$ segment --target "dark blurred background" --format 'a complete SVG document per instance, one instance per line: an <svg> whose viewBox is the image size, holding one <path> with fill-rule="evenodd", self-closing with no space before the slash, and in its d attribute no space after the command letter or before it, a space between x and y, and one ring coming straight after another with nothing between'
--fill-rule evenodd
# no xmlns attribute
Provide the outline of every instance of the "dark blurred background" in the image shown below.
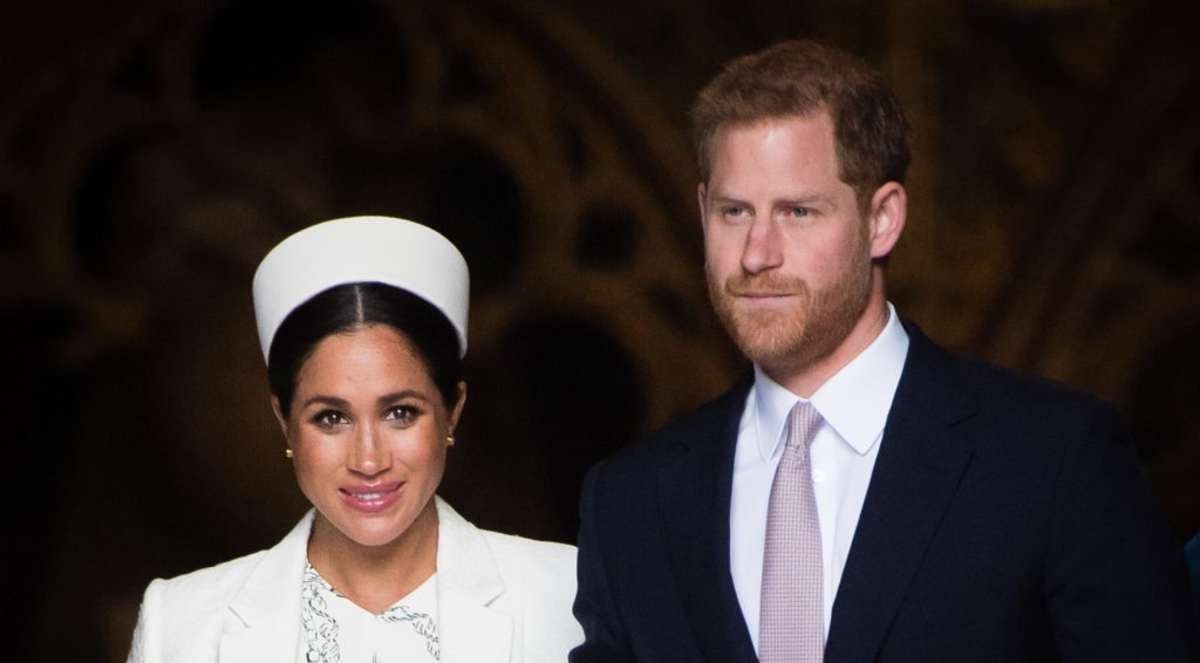
<svg viewBox="0 0 1200 663"><path fill-rule="evenodd" d="M580 477L590 463L722 390L743 368L706 304L686 112L693 94L724 60L783 38L813 35L859 53L887 73L914 118L910 224L890 267L891 297L904 314L952 349L1090 390L1118 404L1134 428L1147 472L1181 538L1200 527L1200 219L1200 76L1194 66L1195 18L1185 3L1083 0L672 2L657 0L578 2L348 0L332 3L44 0L6 8L0 26L0 321L9 376L5 465L4 599L18 619L6 638L6 659L122 661L145 583L272 545L305 509L269 411L249 292L251 272L267 249L290 232L324 218L363 213L404 215L437 226L462 248L474 272L469 370L471 396L442 493L478 525L571 542Z"/></svg>

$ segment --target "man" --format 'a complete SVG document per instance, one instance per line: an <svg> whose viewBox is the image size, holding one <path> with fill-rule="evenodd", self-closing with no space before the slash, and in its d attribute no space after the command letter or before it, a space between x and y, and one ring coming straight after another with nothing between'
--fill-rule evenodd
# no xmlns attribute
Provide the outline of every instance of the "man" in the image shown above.
<svg viewBox="0 0 1200 663"><path fill-rule="evenodd" d="M809 42L788 42L732 62L700 94L692 112L702 180L698 188L711 300L726 329L753 364L753 373L721 397L591 470L583 488L577 612L587 641L572 653L571 661L921 661L1186 661L1191 657L1182 555L1173 545L1110 407L1066 389L951 357L898 316L885 297L885 263L906 222L907 125L897 100L875 73L847 54Z"/></svg>

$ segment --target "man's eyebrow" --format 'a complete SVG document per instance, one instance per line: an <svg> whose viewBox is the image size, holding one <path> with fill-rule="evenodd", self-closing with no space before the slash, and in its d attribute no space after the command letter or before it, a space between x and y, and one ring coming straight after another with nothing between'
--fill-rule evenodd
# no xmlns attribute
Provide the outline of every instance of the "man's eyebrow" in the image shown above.
<svg viewBox="0 0 1200 663"><path fill-rule="evenodd" d="M775 203L779 206L796 205L824 204L830 206L837 206L832 198L825 194L813 192L779 199Z"/></svg>

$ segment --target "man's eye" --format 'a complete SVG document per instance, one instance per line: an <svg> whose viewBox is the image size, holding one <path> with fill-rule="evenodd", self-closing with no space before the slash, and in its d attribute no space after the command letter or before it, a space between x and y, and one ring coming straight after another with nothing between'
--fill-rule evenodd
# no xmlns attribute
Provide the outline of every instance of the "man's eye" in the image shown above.
<svg viewBox="0 0 1200 663"><path fill-rule="evenodd" d="M332 428L336 426L347 422L346 418L339 412L332 410L323 410L315 415L312 420L316 425L322 428Z"/></svg>
<svg viewBox="0 0 1200 663"><path fill-rule="evenodd" d="M794 207L790 209L790 214L795 218L804 218L809 216L811 212L810 212L809 208L803 207Z"/></svg>
<svg viewBox="0 0 1200 663"><path fill-rule="evenodd" d="M739 216L743 214L745 210L743 207L737 206L732 206L724 208L723 213L727 216Z"/></svg>
<svg viewBox="0 0 1200 663"><path fill-rule="evenodd" d="M386 413L385 419L391 421L395 421L402 424L411 424L422 413L419 409L410 405L402 405L390 408Z"/></svg>

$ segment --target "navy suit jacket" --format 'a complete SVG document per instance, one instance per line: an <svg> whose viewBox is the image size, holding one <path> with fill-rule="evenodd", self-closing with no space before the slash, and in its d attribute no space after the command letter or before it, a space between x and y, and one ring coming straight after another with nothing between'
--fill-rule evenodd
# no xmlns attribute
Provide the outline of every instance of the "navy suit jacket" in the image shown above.
<svg viewBox="0 0 1200 663"><path fill-rule="evenodd" d="M1054 661L1189 661L1194 656L1182 549L1173 540L1137 466L1133 450L1110 408L1094 398L982 364L952 358L907 323L910 346L835 602L825 653L827 662ZM591 469L583 487L576 612L587 641L571 653L570 661L751 662L756 659L731 580L729 526L732 465L738 425L751 382L748 377L716 400Z"/></svg>

